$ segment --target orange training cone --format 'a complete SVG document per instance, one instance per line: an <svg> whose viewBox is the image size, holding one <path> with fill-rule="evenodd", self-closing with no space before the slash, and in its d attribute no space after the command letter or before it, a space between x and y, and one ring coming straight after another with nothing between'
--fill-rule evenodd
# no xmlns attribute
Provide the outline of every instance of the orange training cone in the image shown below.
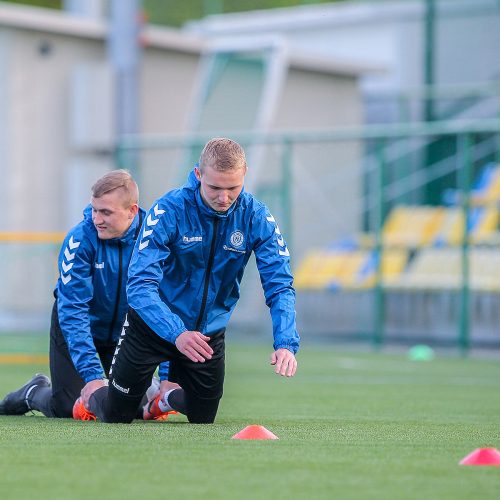
<svg viewBox="0 0 500 500"><path fill-rule="evenodd" d="M274 440L279 439L276 435L264 427L259 425L249 425L236 434L232 436L232 439L251 440L261 440L270 439Z"/></svg>
<svg viewBox="0 0 500 500"><path fill-rule="evenodd" d="M460 461L459 465L467 465L490 466L500 466L500 452L495 448L478 448L472 452Z"/></svg>

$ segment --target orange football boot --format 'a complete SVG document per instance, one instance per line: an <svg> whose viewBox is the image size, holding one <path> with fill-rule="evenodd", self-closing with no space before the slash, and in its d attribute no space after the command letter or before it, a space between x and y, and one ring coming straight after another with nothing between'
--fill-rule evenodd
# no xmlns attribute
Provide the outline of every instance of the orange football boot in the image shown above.
<svg viewBox="0 0 500 500"><path fill-rule="evenodd" d="M96 420L96 416L92 412L85 408L84 404L81 400L80 396L75 402L73 409L73 418L77 420L87 421Z"/></svg>
<svg viewBox="0 0 500 500"><path fill-rule="evenodd" d="M170 410L165 412L160 409L158 403L160 399L160 394L146 404L143 408L143 420L166 420L170 414L178 414L178 412L174 410Z"/></svg>

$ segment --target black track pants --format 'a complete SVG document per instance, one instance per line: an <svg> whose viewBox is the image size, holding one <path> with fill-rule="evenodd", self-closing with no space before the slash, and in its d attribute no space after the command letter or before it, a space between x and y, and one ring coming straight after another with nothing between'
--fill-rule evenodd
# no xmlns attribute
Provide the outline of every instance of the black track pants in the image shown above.
<svg viewBox="0 0 500 500"><path fill-rule="evenodd" d="M138 406L150 382L155 369L162 361L170 361L169 379L180 384L184 392L184 397L186 416L191 423L210 423L214 421L223 391L224 375L224 330L210 334L210 345L214 352L212 359L201 363L194 363L178 351L175 345L163 339L150 329L133 309L129 309L126 322L112 362L109 387L100 389L90 398L90 409L101 421L128 423L132 421Z"/></svg>
<svg viewBox="0 0 500 500"><path fill-rule="evenodd" d="M32 408L42 412L45 416L55 418L71 418L73 405L85 384L84 380L80 377L74 366L60 327L56 301L53 306L51 319L49 356L52 387L48 389L43 389L35 392L33 396ZM104 370L108 374L115 349L117 343L107 344L94 343Z"/></svg>

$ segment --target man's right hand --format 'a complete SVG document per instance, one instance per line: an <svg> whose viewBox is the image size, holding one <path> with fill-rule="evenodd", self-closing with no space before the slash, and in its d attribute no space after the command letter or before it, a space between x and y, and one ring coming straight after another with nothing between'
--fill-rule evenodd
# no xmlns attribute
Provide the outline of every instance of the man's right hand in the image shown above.
<svg viewBox="0 0 500 500"><path fill-rule="evenodd" d="M90 381L85 385L81 391L81 399L85 407L87 409L90 397L96 390L109 384L107 379L96 379L91 381Z"/></svg>
<svg viewBox="0 0 500 500"><path fill-rule="evenodd" d="M195 362L203 362L212 358L213 352L212 348L208 344L210 337L204 335L197 331L185 331L177 337L175 344L178 350L192 361Z"/></svg>

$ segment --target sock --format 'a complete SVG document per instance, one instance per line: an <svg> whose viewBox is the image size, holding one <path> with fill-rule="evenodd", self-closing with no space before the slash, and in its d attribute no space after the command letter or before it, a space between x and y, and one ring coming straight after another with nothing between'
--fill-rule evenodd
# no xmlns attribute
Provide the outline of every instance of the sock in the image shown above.
<svg viewBox="0 0 500 500"><path fill-rule="evenodd" d="M104 422L107 422L106 415L106 406L109 386L99 387L90 397L89 400L89 405L88 409L97 416L98 419Z"/></svg>
<svg viewBox="0 0 500 500"><path fill-rule="evenodd" d="M54 416L51 406L52 391L52 387L34 387L26 396L27 403L30 409L39 411L49 418Z"/></svg>
<svg viewBox="0 0 500 500"><path fill-rule="evenodd" d="M173 407L169 404L168 399L169 395L176 389L172 389L170 390L164 394L163 398L159 398L158 405L159 409L163 412L165 412L173 410Z"/></svg>
<svg viewBox="0 0 500 500"><path fill-rule="evenodd" d="M165 408L168 404L169 410L174 410L186 415L185 390L177 388L171 390L166 393L164 398L167 402L161 401ZM168 410L162 410L163 411L170 411ZM160 409L161 409L160 404L159 405Z"/></svg>

